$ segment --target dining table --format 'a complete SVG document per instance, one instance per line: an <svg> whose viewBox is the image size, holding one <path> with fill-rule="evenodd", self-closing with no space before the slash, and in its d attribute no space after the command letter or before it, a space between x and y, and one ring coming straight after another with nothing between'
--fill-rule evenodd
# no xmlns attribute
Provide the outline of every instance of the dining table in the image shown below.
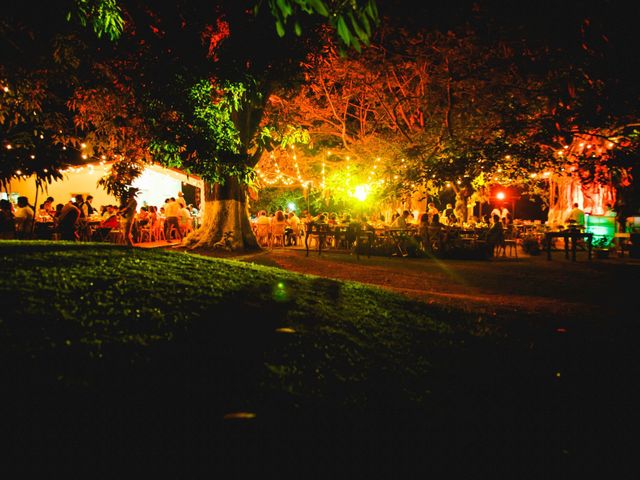
<svg viewBox="0 0 640 480"><path fill-rule="evenodd" d="M569 260L569 251L571 251L571 260L576 262L576 253L578 241L581 239L585 239L587 241L588 259L592 260L592 249L593 233L584 231L577 229L570 228L561 230L545 232L545 243L547 255L547 260L551 260L551 249L554 238L562 238L564 241L564 246L565 258Z"/></svg>

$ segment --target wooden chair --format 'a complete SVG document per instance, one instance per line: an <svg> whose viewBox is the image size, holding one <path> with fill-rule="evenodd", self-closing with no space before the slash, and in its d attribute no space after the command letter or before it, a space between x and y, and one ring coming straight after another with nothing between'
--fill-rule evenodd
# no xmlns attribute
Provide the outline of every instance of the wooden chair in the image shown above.
<svg viewBox="0 0 640 480"><path fill-rule="evenodd" d="M193 222L193 218L189 217L186 221L185 223L181 223L180 226L181 232L183 237L187 236L190 233L194 231Z"/></svg>
<svg viewBox="0 0 640 480"><path fill-rule="evenodd" d="M159 241L166 240L166 238L164 230L164 223L165 219L163 218L158 218L156 222L154 224L152 229L153 231L153 241Z"/></svg>
<svg viewBox="0 0 640 480"><path fill-rule="evenodd" d="M137 239L138 243L142 243L145 241L152 242L154 238L154 233L153 226L150 222L146 225L138 229L138 237Z"/></svg>
<svg viewBox="0 0 640 480"><path fill-rule="evenodd" d="M270 224L257 224L255 232L256 237L258 244L262 247L266 247L270 245Z"/></svg>
<svg viewBox="0 0 640 480"><path fill-rule="evenodd" d="M174 226L176 225L171 225L168 232L167 231L167 236L166 240L170 241L173 240L180 240L182 239L182 235L179 227Z"/></svg>
<svg viewBox="0 0 640 480"><path fill-rule="evenodd" d="M305 241L306 257L309 253L309 244L310 240L314 241L318 249L319 256L322 252L322 249L326 246L327 236L330 230L329 225L321 223L316 223L313 222L305 224Z"/></svg>
<svg viewBox="0 0 640 480"><path fill-rule="evenodd" d="M285 248L285 233L286 223L282 222L283 223L275 223L271 225L271 229L270 246L272 248L277 245Z"/></svg>
<svg viewBox="0 0 640 480"><path fill-rule="evenodd" d="M126 244L125 231L126 220L122 219L121 218L119 227L112 229L109 233L107 237L108 241L112 243L119 244Z"/></svg>
<svg viewBox="0 0 640 480"><path fill-rule="evenodd" d="M518 238L516 232L507 228L504 233L504 238L502 242L496 246L496 256L498 256L501 252L503 257L507 257L507 249L509 252L509 256L515 256L515 258L518 258Z"/></svg>

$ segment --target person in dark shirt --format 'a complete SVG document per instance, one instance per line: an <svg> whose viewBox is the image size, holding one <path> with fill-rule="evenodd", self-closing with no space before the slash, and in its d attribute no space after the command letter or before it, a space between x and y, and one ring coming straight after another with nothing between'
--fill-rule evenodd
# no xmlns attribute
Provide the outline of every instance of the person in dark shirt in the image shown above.
<svg viewBox="0 0 640 480"><path fill-rule="evenodd" d="M0 239L11 239L15 238L16 228L14 215L12 211L11 204L8 200L2 199L0 202Z"/></svg>
<svg viewBox="0 0 640 480"><path fill-rule="evenodd" d="M64 205L58 217L56 217L57 228L61 239L73 241L77 240L76 231L79 218L81 214L80 210L71 199L69 202Z"/></svg>

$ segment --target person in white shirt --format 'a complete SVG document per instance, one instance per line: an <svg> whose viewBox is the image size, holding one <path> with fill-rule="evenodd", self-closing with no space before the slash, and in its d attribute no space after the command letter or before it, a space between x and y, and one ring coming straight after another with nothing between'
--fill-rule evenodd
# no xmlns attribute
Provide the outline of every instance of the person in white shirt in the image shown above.
<svg viewBox="0 0 640 480"><path fill-rule="evenodd" d="M27 196L19 196L17 202L17 207L14 214L17 238L21 239L28 237L31 233L34 217L34 211L29 204Z"/></svg>
<svg viewBox="0 0 640 480"><path fill-rule="evenodd" d="M287 238L286 244L289 246L293 245L297 245L297 240L300 233L300 220L297 216L294 211L290 211L288 215L287 224L288 224L288 228L286 232Z"/></svg>
<svg viewBox="0 0 640 480"><path fill-rule="evenodd" d="M578 203L574 203L573 208L566 217L565 222L569 223L576 226L584 226L585 220L584 211L578 208Z"/></svg>
<svg viewBox="0 0 640 480"><path fill-rule="evenodd" d="M407 228L407 220L410 215L410 213L408 210L404 210L401 215L397 217L394 221L392 225L393 228Z"/></svg>

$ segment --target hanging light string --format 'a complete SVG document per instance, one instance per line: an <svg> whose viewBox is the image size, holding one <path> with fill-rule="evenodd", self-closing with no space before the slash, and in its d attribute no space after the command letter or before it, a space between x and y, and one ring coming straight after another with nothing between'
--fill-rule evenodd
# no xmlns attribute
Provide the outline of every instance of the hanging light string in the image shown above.
<svg viewBox="0 0 640 480"><path fill-rule="evenodd" d="M295 146L291 145L291 154L286 149L282 149L279 154L288 166L292 163L295 170L294 174L285 173L284 169L278 161L274 152L270 153L268 162L264 166L255 168L260 181L270 186L277 185L292 186L290 185L299 184L306 189L311 181L303 178L295 151Z"/></svg>

